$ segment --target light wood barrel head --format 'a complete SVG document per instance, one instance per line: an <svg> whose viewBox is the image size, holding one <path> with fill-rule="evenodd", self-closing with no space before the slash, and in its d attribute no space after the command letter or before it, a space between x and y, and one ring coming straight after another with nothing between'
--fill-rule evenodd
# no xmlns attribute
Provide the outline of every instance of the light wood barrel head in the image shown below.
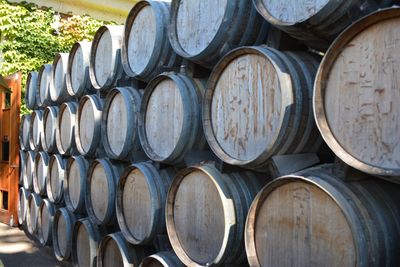
<svg viewBox="0 0 400 267"><path fill-rule="evenodd" d="M52 75L53 86L50 91L50 95L52 100L55 101L59 100L60 95L62 94L65 89L66 91L66 75L68 60L68 54L66 53L59 53L61 54L57 54L55 58L53 64Z"/></svg>
<svg viewBox="0 0 400 267"><path fill-rule="evenodd" d="M69 198L74 208L77 208L78 205L80 200L82 190L81 185L81 176L80 167L77 161L78 160L72 160L69 166L67 177L68 183L68 192Z"/></svg>
<svg viewBox="0 0 400 267"><path fill-rule="evenodd" d="M91 255L90 240L88 232L83 224L80 224L77 233L76 244L72 244L76 246L76 253L78 266L83 266L81 267L87 266L91 266Z"/></svg>
<svg viewBox="0 0 400 267"><path fill-rule="evenodd" d="M108 30L104 30L99 38L95 53L94 62L94 72L95 78L99 86L99 87L103 87L106 83L109 78L112 74L114 70L114 56L115 50L113 50L112 36Z"/></svg>
<svg viewBox="0 0 400 267"><path fill-rule="evenodd" d="M91 175L89 187L91 204L93 212L96 217L99 221L103 221L106 217L108 208L109 194L109 189L110 191L108 179L112 178L107 176L106 172L102 164L97 163L93 169Z"/></svg>
<svg viewBox="0 0 400 267"><path fill-rule="evenodd" d="M64 108L60 113L59 126L59 135L60 133L61 146L65 152L68 148L68 144L69 145L72 138L72 133L71 129L73 125L74 121L73 116L68 108Z"/></svg>
<svg viewBox="0 0 400 267"><path fill-rule="evenodd" d="M96 127L95 113L94 113L97 109L93 104L91 100L87 98L83 103L84 104L80 104L80 109L78 119L78 127L79 131L78 133L80 141L81 142L79 142L82 148L85 152L89 151L94 138L94 132Z"/></svg>
<svg viewBox="0 0 400 267"><path fill-rule="evenodd" d="M284 1L264 0L258 0L260 1L255 1L257 5L262 5L264 9L268 12L274 21L276 20L278 25L290 25L302 22L310 19L328 4L331 0L288 0Z"/></svg>
<svg viewBox="0 0 400 267"><path fill-rule="evenodd" d="M210 111L211 127L216 141L225 154L234 159L242 161L251 161L257 158L264 152L273 147L280 132L283 118L282 110L283 108L280 77L279 71L271 60L265 56L255 53L251 53L241 55L233 59L225 66L216 83L210 102Z"/></svg>
<svg viewBox="0 0 400 267"><path fill-rule="evenodd" d="M85 77L84 54L81 46L77 46L76 50L74 52L71 65L71 88L74 93L78 92L80 86L84 83Z"/></svg>
<svg viewBox="0 0 400 267"><path fill-rule="evenodd" d="M138 168L132 170L126 178L122 193L122 211L125 223L131 235L137 240L143 240L149 235L154 222L153 221L153 206L154 204L152 200L149 185L145 176Z"/></svg>
<svg viewBox="0 0 400 267"><path fill-rule="evenodd" d="M178 41L181 48L187 55L197 55L207 49L207 48L218 34L223 21L226 9L228 4L228 0L219 0L221 1L207 0L200 1L194 0L179 0L179 6L176 12L176 19L175 24L170 27L174 27L176 32Z"/></svg>
<svg viewBox="0 0 400 267"><path fill-rule="evenodd" d="M294 178L294 180L284 180L277 186L271 186L271 189L265 189L256 199L251 208L246 226L246 249L248 253L248 258L251 266L290 266L294 264L301 266L356 266L357 253L353 238L352 228L343 212L342 207L326 190L311 182Z"/></svg>
<svg viewBox="0 0 400 267"><path fill-rule="evenodd" d="M67 245L68 245L67 241L69 238L67 235L68 231L67 227L68 227L67 223L65 220L64 216L60 215L58 218L57 223L57 233L54 234L57 234L58 248L62 255L65 256L64 254L67 250Z"/></svg>
<svg viewBox="0 0 400 267"><path fill-rule="evenodd" d="M33 234L37 231L37 207L35 202L33 198L34 198L32 193L28 199L28 203L29 221L28 220L29 231L32 235Z"/></svg>
<svg viewBox="0 0 400 267"><path fill-rule="evenodd" d="M56 148L57 123L58 119L58 114L59 108L54 106L52 107L47 107L44 112L43 119L43 132L44 130L43 136L44 138L43 143L43 147L45 151L50 152L55 152Z"/></svg>
<svg viewBox="0 0 400 267"><path fill-rule="evenodd" d="M31 109L34 109L37 103L36 104L37 101L36 100L38 92L37 93L38 88L37 83L38 76L38 72L30 72L27 77L25 91L26 91L26 95L25 98L27 107Z"/></svg>
<svg viewBox="0 0 400 267"><path fill-rule="evenodd" d="M110 148L115 155L120 155L123 151L125 146L126 140L128 133L127 131L129 122L127 113L128 109L127 106L127 102L124 97L121 93L116 93L110 103L107 113L106 121L107 137L108 142Z"/></svg>
<svg viewBox="0 0 400 267"><path fill-rule="evenodd" d="M40 239L44 241L44 240L48 240L50 232L50 230L52 226L51 216L52 216L49 212L45 204L41 205L40 210L39 217L40 215L40 232L41 236Z"/></svg>
<svg viewBox="0 0 400 267"><path fill-rule="evenodd" d="M31 119L30 115L28 120L25 116L26 116L25 114L22 120L21 118L22 124L22 140L24 145L29 144L29 131ZM25 148L28 149L28 147Z"/></svg>
<svg viewBox="0 0 400 267"><path fill-rule="evenodd" d="M397 50L400 45L399 8L395 8L379 11L359 21L346 30L335 42L328 51L320 67L315 85L314 106L317 123L323 137L332 150L346 163L355 168L371 174L387 176L400 176L400 147L399 142L400 112L400 106L395 103L400 103L400 91L398 87L400 77L397 73L400 68L400 55Z"/></svg>
<svg viewBox="0 0 400 267"><path fill-rule="evenodd" d="M198 170L194 170L184 176L176 190L171 208L173 208L173 214L171 220L173 220L173 230L176 235L177 239L171 239L171 243L181 260L187 264L188 262L184 257L190 259L191 263L195 262L204 265L211 263L218 257L224 242L226 225L224 214L225 210L218 187L210 177L205 172ZM171 228L167 228L170 236Z"/></svg>
<svg viewBox="0 0 400 267"><path fill-rule="evenodd" d="M148 65L153 55L155 44L156 46L157 34L157 18L155 17L155 13L152 7L149 3L143 4L141 2L141 6L140 10L135 10L132 19L133 21L130 27L129 35L124 37L125 41L128 65L129 65L132 72L138 75L142 73Z"/></svg>
<svg viewBox="0 0 400 267"><path fill-rule="evenodd" d="M184 113L183 115L184 106L182 97L178 85L172 79L167 78L159 80L161 81L155 86L147 103L145 114L145 132L148 143L154 153L159 157L164 159L171 155L175 149L178 143L182 133Z"/></svg>
<svg viewBox="0 0 400 267"><path fill-rule="evenodd" d="M124 260L121 254L120 248L115 240L111 238L108 238L106 242L102 248L102 254L98 256L103 258L102 259L102 267L104 267L125 266L124 264Z"/></svg>
<svg viewBox="0 0 400 267"><path fill-rule="evenodd" d="M38 75L39 81L39 86L38 91L39 89L38 97L39 103L42 107L44 103L45 104L48 104L50 101L50 89L52 86L52 65L48 64L44 64L46 65L42 65L39 71L39 77Z"/></svg>

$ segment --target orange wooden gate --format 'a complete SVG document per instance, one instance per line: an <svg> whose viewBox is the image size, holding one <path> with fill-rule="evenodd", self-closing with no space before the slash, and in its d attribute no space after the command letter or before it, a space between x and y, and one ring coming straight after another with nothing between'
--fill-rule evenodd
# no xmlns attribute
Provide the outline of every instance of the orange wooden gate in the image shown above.
<svg viewBox="0 0 400 267"><path fill-rule="evenodd" d="M3 78L3 80L0 84L0 168L0 221L9 225L16 226L18 222L17 214L18 192L19 162L19 150L18 135L20 118L21 80L21 74L17 73Z"/></svg>

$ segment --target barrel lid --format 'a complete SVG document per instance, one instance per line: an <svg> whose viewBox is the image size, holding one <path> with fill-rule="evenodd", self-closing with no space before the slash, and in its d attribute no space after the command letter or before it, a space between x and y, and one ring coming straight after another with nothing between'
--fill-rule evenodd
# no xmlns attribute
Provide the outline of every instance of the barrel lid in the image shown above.
<svg viewBox="0 0 400 267"><path fill-rule="evenodd" d="M336 178L315 177L313 176L307 177L291 175L273 181L269 184L257 195L250 209L246 224L245 238L246 242L246 250L250 265L255 266L280 266L296 262L303 265L323 265L327 262L337 262L344 266L355 266L359 255L359 243L362 238L356 230L361 223L354 219L355 215L346 198L341 189L328 181Z"/></svg>
<svg viewBox="0 0 400 267"><path fill-rule="evenodd" d="M212 0L194 1L182 1L173 1L171 8L171 12L170 39L177 53L178 53L185 57L191 57L196 56L202 53L214 44L221 35L225 35L220 31L223 29L222 25L227 22L225 19L227 7L229 4L229 0L224 0L216 1Z"/></svg>
<svg viewBox="0 0 400 267"><path fill-rule="evenodd" d="M314 91L314 110L317 124L325 141L340 159L352 167L371 174L386 176L400 176L400 147L398 143L398 136L400 124L400 106L396 103L400 102L400 92L398 87L397 72L399 68L400 56L398 49L400 37L399 18L400 8L391 8L378 11L354 23L338 37L327 52L317 74Z"/></svg>
<svg viewBox="0 0 400 267"><path fill-rule="evenodd" d="M273 50L261 47L246 47L235 49L223 58L213 70L208 83L203 104L203 123L205 134L210 146L217 156L226 162L236 165L245 165L260 157L269 158L281 144L277 141L282 137L287 129L289 114L295 101L292 88L292 80L285 65Z"/></svg>
<svg viewBox="0 0 400 267"><path fill-rule="evenodd" d="M282 1L266 0L253 0L254 3L258 11L272 24L282 26L286 26L298 24L305 21L311 20L320 12L324 10L324 9L333 10L340 4L343 4L342 1L318 0L314 1L300 0L291 0L283 2Z"/></svg>
<svg viewBox="0 0 400 267"><path fill-rule="evenodd" d="M135 5L130 12L126 20L126 24L124 38L122 46L122 59L124 66L124 68L129 75L134 77L139 75L145 71L154 55L152 55L156 52L154 49L157 43L161 42L159 34L164 34L159 29L160 18L156 18L155 12L152 6L153 5L152 1L141 1Z"/></svg>
<svg viewBox="0 0 400 267"><path fill-rule="evenodd" d="M66 83L68 94L71 96L82 96L86 88L90 86L89 72L90 56L91 47L92 43L84 40L85 41L77 42L72 46L68 60L68 63L66 77Z"/></svg>
<svg viewBox="0 0 400 267"><path fill-rule="evenodd" d="M167 199L167 228L172 247L182 262L189 266L211 266L220 262L226 255L226 246L230 235L231 227L236 224L235 211L229 190L224 183L220 173L213 167L206 165L187 168L177 174L170 188Z"/></svg>
<svg viewBox="0 0 400 267"><path fill-rule="evenodd" d="M39 88L38 87L39 92L38 95L39 105L42 106L46 103L48 104L48 103L50 99L50 89L52 86L52 65L50 64L45 64L43 65L42 65L39 71L39 82L38 80Z"/></svg>

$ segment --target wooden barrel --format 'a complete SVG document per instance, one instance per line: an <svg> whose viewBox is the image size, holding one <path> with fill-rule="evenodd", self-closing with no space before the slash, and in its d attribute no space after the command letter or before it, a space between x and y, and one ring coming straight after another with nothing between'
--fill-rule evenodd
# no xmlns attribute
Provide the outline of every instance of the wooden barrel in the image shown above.
<svg viewBox="0 0 400 267"><path fill-rule="evenodd" d="M87 174L89 166L89 161L82 156L73 156L69 158L66 164L66 172L64 182L64 194L66 207L69 211L82 214L86 213L85 208L85 202L86 184Z"/></svg>
<svg viewBox="0 0 400 267"><path fill-rule="evenodd" d="M130 244L124 239L122 234L119 232L117 233L109 234L102 239L99 245L97 259L97 267L111 267L115 266L132 267L139 267L140 263L145 256L143 249L137 246L136 247Z"/></svg>
<svg viewBox="0 0 400 267"><path fill-rule="evenodd" d="M207 164L187 168L179 172L175 177L168 193L166 209L166 221L169 239L174 250L182 262L188 266L217 266L223 264L243 264L246 258L244 248L244 226L248 209L256 194L267 181L263 181L250 172L223 174L212 165Z"/></svg>
<svg viewBox="0 0 400 267"><path fill-rule="evenodd" d="M398 252L400 237L400 224L398 219L400 215L400 198L398 193L399 187L386 182L373 179L353 182L345 182L341 179L334 176L328 165L307 170L291 175L276 179L265 187L256 197L250 209L246 224L246 249L250 266L285 266L295 263L301 266L319 266L328 264L344 266L398 266L400 262L400 256Z"/></svg>
<svg viewBox="0 0 400 267"><path fill-rule="evenodd" d="M52 244L52 234L53 222L56 209L54 205L47 199L43 199L43 200L40 205L38 212L38 237L39 241L43 246L47 246Z"/></svg>
<svg viewBox="0 0 400 267"><path fill-rule="evenodd" d="M80 100L78 109L77 110L76 119L75 140L77 148L80 154L86 156L91 157L95 157L98 150L101 146L101 122L103 106L103 100L99 96L95 95L86 95Z"/></svg>
<svg viewBox="0 0 400 267"><path fill-rule="evenodd" d="M109 158L123 160L128 158L132 158L132 154L141 149L138 134L138 114L140 110L140 106L142 97L139 91L132 87L116 87L109 92L105 101L102 117L101 131L102 133L102 142L106 153Z"/></svg>
<svg viewBox="0 0 400 267"><path fill-rule="evenodd" d="M205 81L191 78L181 74L162 74L153 79L147 86L144 94L140 111L139 124L139 135L141 144L148 157L152 160L170 164L178 164L182 162L186 153L191 150L200 150L205 148L206 144L201 123L201 109L202 97L205 89L204 86Z"/></svg>
<svg viewBox="0 0 400 267"><path fill-rule="evenodd" d="M76 116L78 105L76 102L66 102L61 105L59 109L58 119L57 121L56 142L57 148L60 154L65 155L71 155L76 154L77 148L76 150L75 135Z"/></svg>
<svg viewBox="0 0 400 267"><path fill-rule="evenodd" d="M344 0L330 0L308 1L304 0L300 1L294 0L279 1L265 0L252 0L257 9L264 18L273 25L302 41L311 47L315 48L322 51L326 50L337 35L341 33L345 28L358 19L378 9L392 5L392 0L379 0L375 1L365 0L354 0L350 1Z"/></svg>
<svg viewBox="0 0 400 267"><path fill-rule="evenodd" d="M123 169L123 165L112 164L109 159L96 159L90 164L87 176L87 181L85 199L86 210L88 214L90 221L95 224L104 226L111 225L116 222L115 208L116 196L116 188Z"/></svg>
<svg viewBox="0 0 400 267"><path fill-rule="evenodd" d="M31 235L36 236L37 236L38 224L38 213L40 205L42 201L41 197L35 193L31 193L28 198L27 204L26 217L26 223L28 231Z"/></svg>
<svg viewBox="0 0 400 267"><path fill-rule="evenodd" d="M27 151L26 154L26 167L23 178L23 187L27 190L32 190L33 188L33 181L34 169L34 165L36 153L33 151Z"/></svg>
<svg viewBox="0 0 400 267"><path fill-rule="evenodd" d="M68 65L68 61L69 53L58 53L55 57L53 62L52 69L52 78L53 86L50 87L50 96L52 101L60 104L69 100L71 96L68 94L66 82L66 76Z"/></svg>
<svg viewBox="0 0 400 267"><path fill-rule="evenodd" d="M56 257L59 261L67 261L70 257L71 254L72 236L73 227L77 219L75 215L71 213L65 208L61 208L56 211L54 216L52 234L53 232L53 241L52 239L53 245L54 253Z"/></svg>
<svg viewBox="0 0 400 267"><path fill-rule="evenodd" d="M97 251L98 247L103 235L104 230L103 230L96 225L91 224L90 220L86 219L81 219L76 222L73 228L72 239L72 247L71 256L73 265L79 267L96 267L96 263Z"/></svg>
<svg viewBox="0 0 400 267"><path fill-rule="evenodd" d="M128 76L138 78L142 80L147 81L166 70L177 67L181 64L181 57L177 55L171 47L167 32L167 27L169 22L170 12L170 3L159 1L149 1L140 1L134 5L126 20L124 36L121 49L121 56L123 67Z"/></svg>
<svg viewBox="0 0 400 267"><path fill-rule="evenodd" d="M30 72L27 77L25 91L25 103L27 108L32 109L32 110L37 108L37 102L38 82L38 72Z"/></svg>
<svg viewBox="0 0 400 267"><path fill-rule="evenodd" d="M66 161L67 160L58 154L54 154L50 157L49 164L48 175L48 179L46 182L46 192L49 200L53 203L57 204L62 202L64 194L64 184L63 186L64 181Z"/></svg>
<svg viewBox="0 0 400 267"><path fill-rule="evenodd" d="M20 148L25 151L29 150L31 149L29 139L30 134L31 116L30 114L23 114L21 117L20 125L19 130L19 140Z"/></svg>
<svg viewBox="0 0 400 267"><path fill-rule="evenodd" d="M211 148L218 157L227 163L253 169L266 170L269 160L274 155L316 152L322 143L322 139L314 122L312 105L313 83L318 66L318 60L315 56L301 52L281 52L265 46L247 47L236 49L223 58L214 69L210 77L203 106L203 124L206 137Z"/></svg>
<svg viewBox="0 0 400 267"><path fill-rule="evenodd" d="M227 0L221 1L208 0L204 1L193 1L173 0L171 6L171 18L169 28L169 36L173 49L180 55L206 67L212 68L215 63L225 54L236 47L247 45L253 45L265 43L270 26L257 12L250 1L246 0L228 1Z"/></svg>
<svg viewBox="0 0 400 267"><path fill-rule="evenodd" d="M36 154L34 162L33 186L34 192L39 195L46 195L46 182L48 179L48 169L50 157L48 153L41 151Z"/></svg>
<svg viewBox="0 0 400 267"><path fill-rule="evenodd" d="M18 222L21 226L22 225L26 224L26 217L28 202L29 197L30 193L28 189L27 191L24 187L20 187L18 193L18 204L17 208L18 214Z"/></svg>
<svg viewBox="0 0 400 267"><path fill-rule="evenodd" d="M30 134L29 138L30 142L30 146L33 150L37 151L42 149L42 139L43 139L42 135L44 134L43 127L43 111L41 110L36 110L32 112L31 123L29 133Z"/></svg>
<svg viewBox="0 0 400 267"><path fill-rule="evenodd" d="M116 208L118 223L122 233L127 240L133 244L147 244L152 242L157 235L166 234L165 217L165 212L166 196L174 175L175 171L171 169L160 170L150 163L144 162L142 163L133 164L126 168L120 179L117 190L117 199Z"/></svg>
<svg viewBox="0 0 400 267"><path fill-rule="evenodd" d="M173 251L163 251L149 256L144 259L141 264L140 267L183 267L185 266L179 259Z"/></svg>
<svg viewBox="0 0 400 267"><path fill-rule="evenodd" d="M51 101L50 92L53 83L52 80L52 65L50 64L46 64L42 65L39 71L38 78L38 92L37 96L38 106L43 108L52 104L53 102Z"/></svg>
<svg viewBox="0 0 400 267"><path fill-rule="evenodd" d="M73 97L81 97L88 94L92 93L91 88L91 84L89 74L90 52L92 43L87 41L82 41L76 43L73 45L69 54L68 64L66 76L66 82L68 94Z"/></svg>
<svg viewBox="0 0 400 267"><path fill-rule="evenodd" d="M346 30L332 45L321 64L316 79L314 100L315 118L323 138L332 150L342 161L355 168L367 173L385 176L390 180L400 182L400 146L398 146L398 136L400 124L400 106L395 104L400 101L397 82L393 75L400 66L396 61L400 56L397 50L397 38L400 38L400 29L396 26L400 21L400 8L393 8L377 12L359 21ZM389 58L391 63L386 63Z"/></svg>
<svg viewBox="0 0 400 267"><path fill-rule="evenodd" d="M44 132L43 137L44 137L42 141L43 150L49 153L57 153L56 137L57 133L57 125L59 110L58 106L49 106L44 110L43 117L43 128Z"/></svg>
<svg viewBox="0 0 400 267"><path fill-rule="evenodd" d="M112 88L123 75L123 68L121 62L121 48L124 26L116 25L107 25L99 28L94 37L91 48L90 61L90 67L89 72L92 85L95 89L107 90Z"/></svg>
<svg viewBox="0 0 400 267"><path fill-rule="evenodd" d="M19 150L20 168L19 179L18 184L23 186L24 177L26 174L27 155L27 153L25 151L21 150Z"/></svg>

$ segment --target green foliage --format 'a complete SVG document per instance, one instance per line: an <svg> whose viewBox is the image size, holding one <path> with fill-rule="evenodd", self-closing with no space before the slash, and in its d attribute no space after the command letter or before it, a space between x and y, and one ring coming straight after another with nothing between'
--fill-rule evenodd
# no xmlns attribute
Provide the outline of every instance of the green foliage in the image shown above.
<svg viewBox="0 0 400 267"><path fill-rule="evenodd" d="M88 16L73 16L65 18L61 18L51 9L45 10L39 9L33 4L11 4L4 0L0 0L0 30L1 36L0 51L1 55L0 74L4 76L20 71L22 74L22 79L23 85L25 85L27 74L32 71L38 70L42 64L51 63L58 52L68 52L74 43L86 39L91 41L97 29L104 24L104 22L92 19ZM22 107L21 112L26 112L26 108ZM23 87L23 96L25 90Z"/></svg>

